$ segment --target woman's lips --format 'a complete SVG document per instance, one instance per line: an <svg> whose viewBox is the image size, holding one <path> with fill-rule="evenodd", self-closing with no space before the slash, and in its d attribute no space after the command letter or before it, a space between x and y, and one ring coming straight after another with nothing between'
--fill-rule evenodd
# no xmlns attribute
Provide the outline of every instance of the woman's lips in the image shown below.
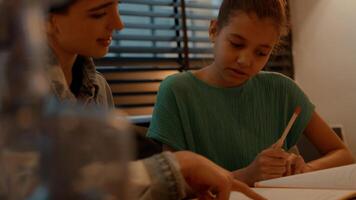
<svg viewBox="0 0 356 200"><path fill-rule="evenodd" d="M108 47L110 44L112 40L111 36L110 38L103 38L97 39L97 41L101 46Z"/></svg>

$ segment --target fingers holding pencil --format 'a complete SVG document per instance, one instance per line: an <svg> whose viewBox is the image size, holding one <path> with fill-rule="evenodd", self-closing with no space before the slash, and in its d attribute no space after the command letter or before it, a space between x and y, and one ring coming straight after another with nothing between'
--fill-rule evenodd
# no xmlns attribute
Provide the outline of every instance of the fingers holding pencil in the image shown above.
<svg viewBox="0 0 356 200"><path fill-rule="evenodd" d="M292 168L291 170L292 165L296 159L291 159L289 153L282 148L284 144L286 138L301 111L301 107L299 105L295 110L288 123L280 138L270 147L264 150L258 154L253 162L245 168L243 169L247 175L250 181L249 184L259 181L268 179L281 177L287 174L292 174Z"/></svg>

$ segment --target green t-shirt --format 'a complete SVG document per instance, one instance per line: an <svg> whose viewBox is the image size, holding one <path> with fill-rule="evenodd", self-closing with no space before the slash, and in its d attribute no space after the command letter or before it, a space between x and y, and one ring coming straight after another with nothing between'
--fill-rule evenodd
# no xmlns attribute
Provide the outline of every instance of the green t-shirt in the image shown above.
<svg viewBox="0 0 356 200"><path fill-rule="evenodd" d="M301 112L287 138L284 147L288 149L295 145L300 135L307 125L314 111L314 106L299 87L289 78L278 73L268 72L261 72L241 86L232 88L219 88L211 86L198 79L190 72L184 72L167 77L161 84L147 136L168 145L177 150L189 150L205 156L221 166L229 170L241 169L251 163L260 152L275 143L281 135L297 106L301 106Z"/></svg>

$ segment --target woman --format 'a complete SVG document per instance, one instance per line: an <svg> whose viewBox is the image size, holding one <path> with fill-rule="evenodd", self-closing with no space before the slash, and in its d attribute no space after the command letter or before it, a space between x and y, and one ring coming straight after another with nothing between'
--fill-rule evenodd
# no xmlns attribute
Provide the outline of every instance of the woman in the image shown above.
<svg viewBox="0 0 356 200"><path fill-rule="evenodd" d="M120 19L117 10L117 1L112 1L96 2L85 2L75 0L70 3L57 7L51 8L47 23L47 29L48 43L53 53L52 61L54 66L49 70L51 75L52 89L56 95L61 100L65 100L78 101L85 104L97 104L109 108L113 108L113 98L109 87L102 75L96 72L92 57L96 58L104 56L108 51L112 36L113 30L120 30L124 27Z"/></svg>

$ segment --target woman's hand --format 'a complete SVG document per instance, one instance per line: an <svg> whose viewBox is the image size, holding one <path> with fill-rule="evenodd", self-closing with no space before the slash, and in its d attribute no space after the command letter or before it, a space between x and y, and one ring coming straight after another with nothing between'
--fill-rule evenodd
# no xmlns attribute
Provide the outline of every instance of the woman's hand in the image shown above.
<svg viewBox="0 0 356 200"><path fill-rule="evenodd" d="M176 158L181 168L181 172L187 183L199 199L205 199L228 200L231 191L238 191L253 199L258 200L263 200L265 199L253 191L245 184L239 181L235 180L230 172L218 166L209 160L201 156L191 152L184 151L180 151L175 153Z"/></svg>

